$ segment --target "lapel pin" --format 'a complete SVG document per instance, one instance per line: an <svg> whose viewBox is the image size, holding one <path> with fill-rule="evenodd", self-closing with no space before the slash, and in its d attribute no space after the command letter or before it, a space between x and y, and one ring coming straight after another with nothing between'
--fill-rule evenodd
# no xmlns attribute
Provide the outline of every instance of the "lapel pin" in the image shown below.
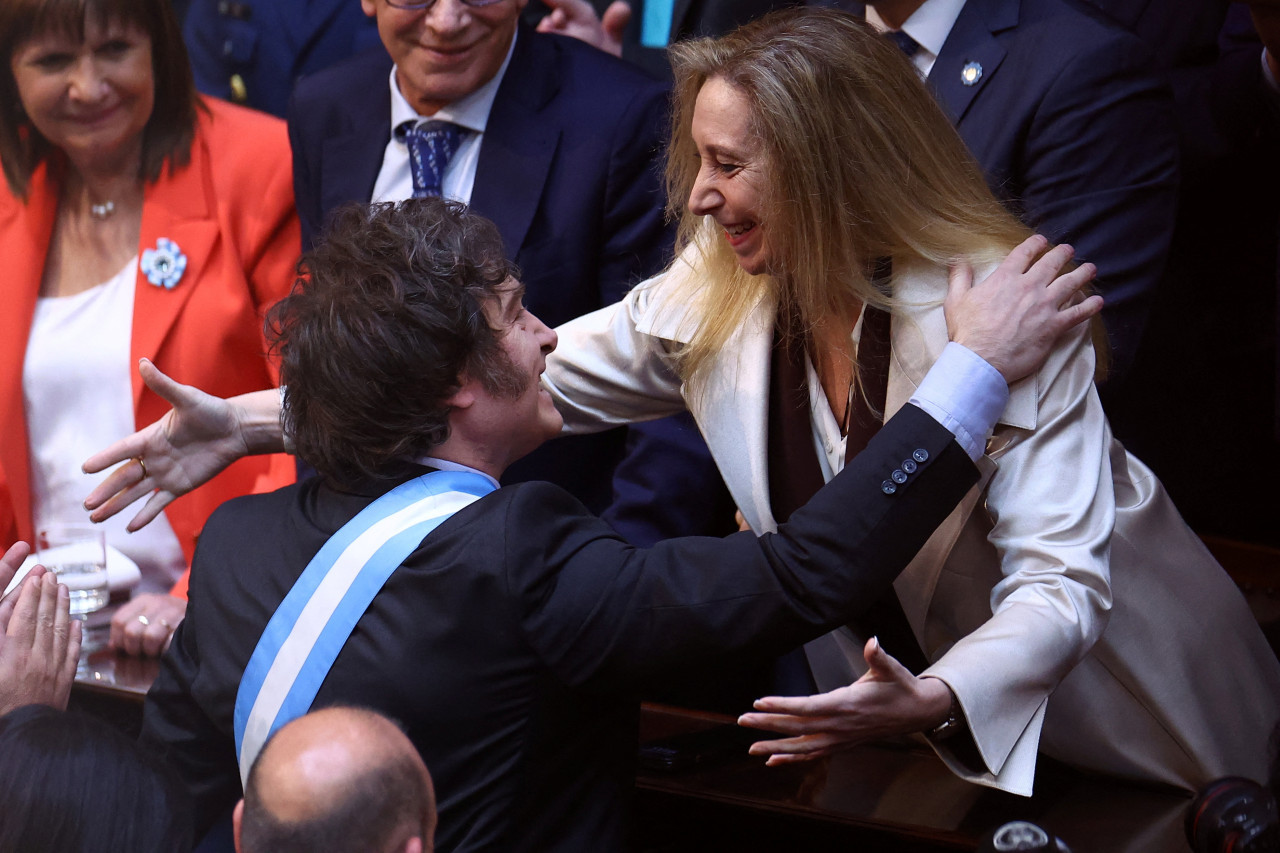
<svg viewBox="0 0 1280 853"><path fill-rule="evenodd" d="M983 71L981 64L975 61L969 61L963 68L961 72L961 80L963 85L967 87L973 86L981 79Z"/></svg>
<svg viewBox="0 0 1280 853"><path fill-rule="evenodd" d="M155 286L171 289L180 281L187 265L187 258L181 251L178 245L167 238L162 237L158 239L156 248L143 250L139 266L149 282Z"/></svg>

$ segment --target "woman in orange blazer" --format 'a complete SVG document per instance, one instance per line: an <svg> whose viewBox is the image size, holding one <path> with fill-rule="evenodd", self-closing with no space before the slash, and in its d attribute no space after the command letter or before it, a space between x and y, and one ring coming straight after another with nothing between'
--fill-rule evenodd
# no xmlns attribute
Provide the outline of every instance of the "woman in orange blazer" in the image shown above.
<svg viewBox="0 0 1280 853"><path fill-rule="evenodd" d="M228 395L275 385L262 337L262 315L292 284L300 240L291 187L291 156L283 121L196 95L179 30L168 0L134 0L125 4L65 3L58 0L14 0L0 10L0 148L7 186L0 190L0 286L7 302L0 316L0 542L30 541L40 524L89 520L80 503L95 482L78 471L86 451L159 418L170 406L142 383L134 366L145 356L178 380ZM165 509L169 530L145 546L121 528L108 529L108 544L135 558L142 572L144 592L116 613L111 641L131 652L158 653L185 611L185 576L199 531L214 507L232 496L284 486L295 476L288 456L240 461L211 482Z"/></svg>

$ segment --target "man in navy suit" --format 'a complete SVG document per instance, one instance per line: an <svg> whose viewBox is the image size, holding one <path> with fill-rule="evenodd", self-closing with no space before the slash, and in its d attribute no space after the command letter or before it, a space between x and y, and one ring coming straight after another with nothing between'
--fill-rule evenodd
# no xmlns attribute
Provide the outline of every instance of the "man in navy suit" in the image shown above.
<svg viewBox="0 0 1280 853"><path fill-rule="evenodd" d="M1108 302L1103 314L1113 352L1113 379L1122 376L1132 359L1169 251L1175 212L1178 171L1176 130L1171 96L1150 65L1149 52L1138 39L1060 0L877 0L869 5L868 20L906 34L920 45L911 56L982 168L994 192L1011 204L1026 222L1055 241L1071 242L1079 258L1098 265L1098 288Z"/></svg>
<svg viewBox="0 0 1280 853"><path fill-rule="evenodd" d="M1280 183L1280 90L1274 48L1264 56L1260 35L1280 47L1280 6L1249 5L1218 0L1089 0L1152 47L1162 68L1168 69L1177 106L1183 173L1169 267L1125 393L1110 413L1115 430L1135 454L1156 471L1186 520L1199 532L1280 546L1280 494L1273 489L1246 492L1220 489L1219 473L1235 461L1220 440L1228 429L1234 443L1250 448L1250 473L1262 483L1280 480L1280 420L1277 351L1277 248Z"/></svg>
<svg viewBox="0 0 1280 853"><path fill-rule="evenodd" d="M296 193L305 246L311 246L329 211L346 201L399 200L414 194L407 129L429 118L447 120L460 129L439 181L442 195L465 202L498 224L510 257L521 269L530 309L554 325L618 300L634 283L658 271L668 259L673 234L664 220L660 165L667 106L667 88L636 69L572 39L539 34L518 24L527 0L439 0L433 4L361 0L364 12L375 19L384 46L299 82L289 113ZM665 536L708 531L718 517L731 522L732 509L701 438L689 422L667 421L631 430L644 484L617 483L622 499L611 520L631 541L645 545ZM594 511L603 512L613 499L612 471L623 453L625 432L555 441L509 471L509 482L542 478L564 486Z"/></svg>

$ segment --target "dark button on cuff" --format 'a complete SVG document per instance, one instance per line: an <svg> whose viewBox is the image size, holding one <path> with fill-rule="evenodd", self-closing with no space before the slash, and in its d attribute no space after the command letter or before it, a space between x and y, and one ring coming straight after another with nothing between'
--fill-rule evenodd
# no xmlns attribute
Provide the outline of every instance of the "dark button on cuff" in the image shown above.
<svg viewBox="0 0 1280 853"><path fill-rule="evenodd" d="M908 477L906 473L899 469L895 469L890 475L890 479L897 484L902 484L907 481Z"/></svg>
<svg viewBox="0 0 1280 853"><path fill-rule="evenodd" d="M890 480L883 481L881 486L882 492L888 495L894 494L897 490L897 485Z"/></svg>
<svg viewBox="0 0 1280 853"><path fill-rule="evenodd" d="M917 463L925 463L929 458L929 454L927 450L922 448L914 450L912 457Z"/></svg>
<svg viewBox="0 0 1280 853"><path fill-rule="evenodd" d="M906 459L901 464L901 470L908 474L912 474L915 473L918 467L917 463L911 459Z"/></svg>

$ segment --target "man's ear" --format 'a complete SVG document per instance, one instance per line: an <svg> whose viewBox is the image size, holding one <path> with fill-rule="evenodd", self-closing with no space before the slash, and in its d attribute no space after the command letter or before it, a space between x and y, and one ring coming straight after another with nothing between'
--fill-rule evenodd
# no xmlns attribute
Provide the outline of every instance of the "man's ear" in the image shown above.
<svg viewBox="0 0 1280 853"><path fill-rule="evenodd" d="M403 849L403 853L424 853L423 843L421 839L415 836L408 841Z"/></svg>
<svg viewBox="0 0 1280 853"><path fill-rule="evenodd" d="M458 390L452 395L444 400L445 404L454 409L464 410L471 407L476 401L478 391L480 387L478 382L465 376L461 378Z"/></svg>
<svg viewBox="0 0 1280 853"><path fill-rule="evenodd" d="M376 0L360 0L363 13L368 17L372 18L376 18Z"/></svg>
<svg viewBox="0 0 1280 853"><path fill-rule="evenodd" d="M233 837L236 853L244 853L241 842L241 832L244 804L244 800L242 797L235 807L233 813Z"/></svg>

